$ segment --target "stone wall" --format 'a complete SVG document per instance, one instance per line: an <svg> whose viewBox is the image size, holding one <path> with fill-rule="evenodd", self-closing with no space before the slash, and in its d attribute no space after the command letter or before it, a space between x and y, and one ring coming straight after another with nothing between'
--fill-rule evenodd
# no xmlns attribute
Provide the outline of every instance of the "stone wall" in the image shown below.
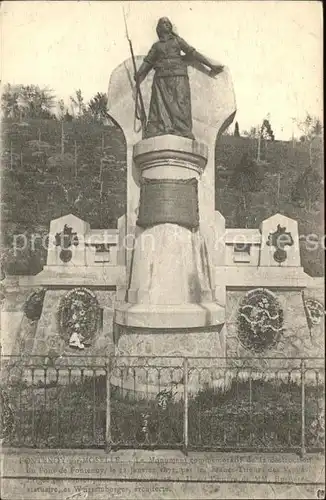
<svg viewBox="0 0 326 500"><path fill-rule="evenodd" d="M3 296L1 307L1 351L2 355L9 355L18 354L24 346L23 339L35 335L37 323L29 321L24 314L24 304L30 294L33 290L33 287L19 287L19 277L9 277L1 282L1 289Z"/></svg>
<svg viewBox="0 0 326 500"><path fill-rule="evenodd" d="M307 316L304 304L304 299L310 297L322 301L322 289L319 288L315 289L307 289L303 291L293 289L273 290L275 297L278 301L283 311L284 317L284 331L276 345L260 354L261 356L272 357L323 357L324 353L324 321L322 320L319 325L309 328ZM236 356L234 357L258 356L252 350L244 347L240 341L238 335L238 316L241 303L248 291L248 289L228 290L226 297L226 327L227 331L226 342L226 355L229 357Z"/></svg>
<svg viewBox="0 0 326 500"><path fill-rule="evenodd" d="M66 356L79 357L84 354L88 356L104 356L111 352L113 343L113 312L115 296L115 291L99 290L92 290L96 296L100 306L103 310L103 324L95 336L93 344L83 351L75 351L69 347L60 334L58 322L58 309L60 300L67 292L67 290L50 289L46 292L43 305L42 315L39 321L31 352L35 355L47 355L50 349L55 350L59 355Z"/></svg>

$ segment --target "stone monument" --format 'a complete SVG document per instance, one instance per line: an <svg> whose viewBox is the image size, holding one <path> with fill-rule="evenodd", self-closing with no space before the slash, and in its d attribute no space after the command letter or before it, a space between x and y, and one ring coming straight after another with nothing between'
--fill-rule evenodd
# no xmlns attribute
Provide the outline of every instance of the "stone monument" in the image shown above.
<svg viewBox="0 0 326 500"><path fill-rule="evenodd" d="M112 73L109 88L109 113L121 126L126 138L128 179L128 208L125 224L126 235L134 243L123 254L127 271L125 286L125 300L118 302L115 309L116 346L118 354L177 355L209 355L213 349L216 355L222 355L220 334L224 321L224 304L214 279L213 263L215 242L218 238L215 216L214 159L216 139L223 129L231 123L235 114L235 102L231 78L228 69L209 60L187 44L183 39L173 33L170 21L166 17L158 21L157 30L159 38L142 62L135 76L137 89L133 91L133 77L132 60L126 61ZM135 128L132 118L137 101L141 104L140 115L149 117L142 127ZM149 73L154 68L154 76Z"/></svg>
<svg viewBox="0 0 326 500"><path fill-rule="evenodd" d="M323 353L324 284L322 278L312 278L304 272L300 256L298 222L281 214L275 214L263 221L258 229L226 228L224 216L215 209L215 152L219 137L235 116L235 101L232 83L228 69L205 58L172 32L170 22L164 18L158 25L159 41L154 44L145 58L140 56L125 61L112 72L108 91L109 114L123 130L126 141L127 175L127 213L118 220L116 229L91 229L89 224L71 213L50 222L47 264L38 275L6 280L1 319L7 334L2 340L3 353L16 355L22 352L43 357L53 351L58 362L68 356L71 364L99 358L99 364L110 355L154 357L174 356L179 366L183 357L228 358L237 356L316 357ZM180 54L182 49L187 54L185 60Z"/></svg>

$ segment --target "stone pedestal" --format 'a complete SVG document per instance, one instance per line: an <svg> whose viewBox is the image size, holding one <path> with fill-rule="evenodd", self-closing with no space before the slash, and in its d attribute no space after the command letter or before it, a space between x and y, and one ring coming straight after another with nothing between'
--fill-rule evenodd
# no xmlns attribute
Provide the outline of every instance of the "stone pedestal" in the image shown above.
<svg viewBox="0 0 326 500"><path fill-rule="evenodd" d="M182 137L166 135L139 141L134 148L134 161L141 174L142 182L149 182L149 188L154 185L153 181L157 180L156 189L141 190L137 223L141 228L135 241L126 303L119 304L115 311L115 323L128 327L167 328L207 327L221 325L224 321L224 308L215 302L214 291L211 282L211 271L208 260L206 244L200 230L200 217L201 209L198 197L197 187L207 162L208 152L205 144Z"/></svg>
<svg viewBox="0 0 326 500"><path fill-rule="evenodd" d="M132 83L133 66L130 58L116 68L111 75L108 93L108 107L110 115L121 127L125 135L127 147L127 211L121 236L128 244L118 263L126 266L126 283L119 291L124 300L117 300L114 314L115 328L119 333L115 339L115 352L120 355L159 356L169 355L191 356L221 356L225 355L223 330L224 316L224 283L219 287L215 280L214 248L217 238L215 223L215 148L217 138L232 121L235 114L235 100L231 76L227 68L217 76L212 75L204 66L190 63L188 68L191 97L194 141L186 138L168 135L142 140L140 127L135 125L133 118L135 107L135 89ZM145 111L148 116L153 74L151 71L141 85ZM190 185L182 191L189 193L169 205L170 196L165 200L165 193L177 188L177 183ZM197 215L192 203L193 195L196 190ZM141 64L143 56L136 56L137 67ZM161 182L163 187L155 191L155 186Z"/></svg>

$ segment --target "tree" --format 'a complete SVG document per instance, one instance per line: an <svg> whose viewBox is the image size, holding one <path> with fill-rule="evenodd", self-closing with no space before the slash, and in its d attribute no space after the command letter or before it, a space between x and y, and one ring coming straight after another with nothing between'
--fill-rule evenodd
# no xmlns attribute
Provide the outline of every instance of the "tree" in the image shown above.
<svg viewBox="0 0 326 500"><path fill-rule="evenodd" d="M236 121L235 125L234 134L235 137L240 137L239 126L238 122Z"/></svg>
<svg viewBox="0 0 326 500"><path fill-rule="evenodd" d="M319 173L313 169L309 165L304 171L297 179L293 187L291 195L292 202L302 207L304 207L309 211L311 211L316 203L320 200L320 196L322 191L322 179Z"/></svg>
<svg viewBox="0 0 326 500"><path fill-rule="evenodd" d="M58 101L58 105L59 111L58 116L59 120L64 120L65 112L65 108L64 101L65 100L61 99Z"/></svg>
<svg viewBox="0 0 326 500"><path fill-rule="evenodd" d="M261 185L263 178L257 161L250 157L249 153L244 153L241 158L240 162L234 171L229 183L229 187L236 189L240 193L241 203L238 205L240 210L238 214L242 213L245 217L249 199L252 192L258 191ZM238 219L238 224L244 222L242 217L240 222Z"/></svg>
<svg viewBox="0 0 326 500"><path fill-rule="evenodd" d="M15 119L42 118L47 119L56 117L55 116L52 111L55 101L54 102L55 97L50 89L46 88L41 88L37 85L13 85L8 84L5 91L2 96L2 109L5 117Z"/></svg>
<svg viewBox="0 0 326 500"><path fill-rule="evenodd" d="M108 112L107 111L108 98L106 94L98 92L89 102L88 106L88 110L93 120L102 123L107 119Z"/></svg>
<svg viewBox="0 0 326 500"><path fill-rule="evenodd" d="M274 133L271 127L270 120L267 118L263 120L261 127L259 124L257 127L251 127L249 131L243 131L242 134L247 137L253 139L257 139L257 158L256 156L257 161L261 161L261 145L263 140L265 145L266 150L266 141L274 141L275 139Z"/></svg>
<svg viewBox="0 0 326 500"><path fill-rule="evenodd" d="M273 131L271 127L270 121L268 119L264 119L263 122L260 132L261 136L261 138L265 140L269 140L274 141L275 139L275 137Z"/></svg>
<svg viewBox="0 0 326 500"><path fill-rule="evenodd" d="M4 88L4 92L2 93L1 100L1 107L4 117L14 119L19 119L20 114L20 110L18 101L19 97L19 90L17 86L13 86L8 83Z"/></svg>
<svg viewBox="0 0 326 500"><path fill-rule="evenodd" d="M323 131L323 127L320 119L311 115L307 112L304 120L300 122L297 122L298 128L303 132L303 136L299 137L301 142L307 142L309 145L309 166L312 167L312 146L315 139L322 136Z"/></svg>
<svg viewBox="0 0 326 500"><path fill-rule="evenodd" d="M250 130L246 130L242 131L242 135L246 137L251 138L253 139L258 137L258 128L256 127L251 127Z"/></svg>
<svg viewBox="0 0 326 500"><path fill-rule="evenodd" d="M71 96L70 97L71 104L72 108L72 114L78 119L82 118L85 113L86 109L86 108L82 94L81 90L79 89L75 91L75 95Z"/></svg>
<svg viewBox="0 0 326 500"><path fill-rule="evenodd" d="M46 261L46 249L42 243L46 236L48 229L39 225L37 233L40 237L35 239L35 235L33 230L22 228L18 231L7 226L6 230L8 241L7 246L2 248L0 253L1 267L5 275L25 275L36 274L41 271ZM15 236L16 238L17 248L13 245L12 241Z"/></svg>
<svg viewBox="0 0 326 500"><path fill-rule="evenodd" d="M26 86L22 85L20 91L19 96L20 104L23 110L23 116L26 118L53 118L54 114L52 113L52 109L55 104L55 97L50 89L46 88L41 88L36 85L28 85Z"/></svg>
<svg viewBox="0 0 326 500"><path fill-rule="evenodd" d="M257 161L261 161L261 157L262 147L263 146L263 155L265 158L267 147L267 141L274 141L275 139L273 131L271 127L269 119L264 119L259 131L258 138L257 157Z"/></svg>

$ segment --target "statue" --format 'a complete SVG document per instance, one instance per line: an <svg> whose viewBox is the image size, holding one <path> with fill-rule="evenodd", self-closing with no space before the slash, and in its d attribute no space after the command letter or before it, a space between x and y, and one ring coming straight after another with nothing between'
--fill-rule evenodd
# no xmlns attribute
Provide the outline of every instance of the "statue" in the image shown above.
<svg viewBox="0 0 326 500"><path fill-rule="evenodd" d="M159 19L156 30L159 40L155 42L135 75L138 87L153 67L155 71L148 118L144 134L145 138L168 134L176 135L194 139L192 131L191 96L187 68L187 59L191 58L205 65L211 69L214 76L223 70L223 66L214 63L198 52L179 36L173 32L172 23L168 18L164 17Z"/></svg>

